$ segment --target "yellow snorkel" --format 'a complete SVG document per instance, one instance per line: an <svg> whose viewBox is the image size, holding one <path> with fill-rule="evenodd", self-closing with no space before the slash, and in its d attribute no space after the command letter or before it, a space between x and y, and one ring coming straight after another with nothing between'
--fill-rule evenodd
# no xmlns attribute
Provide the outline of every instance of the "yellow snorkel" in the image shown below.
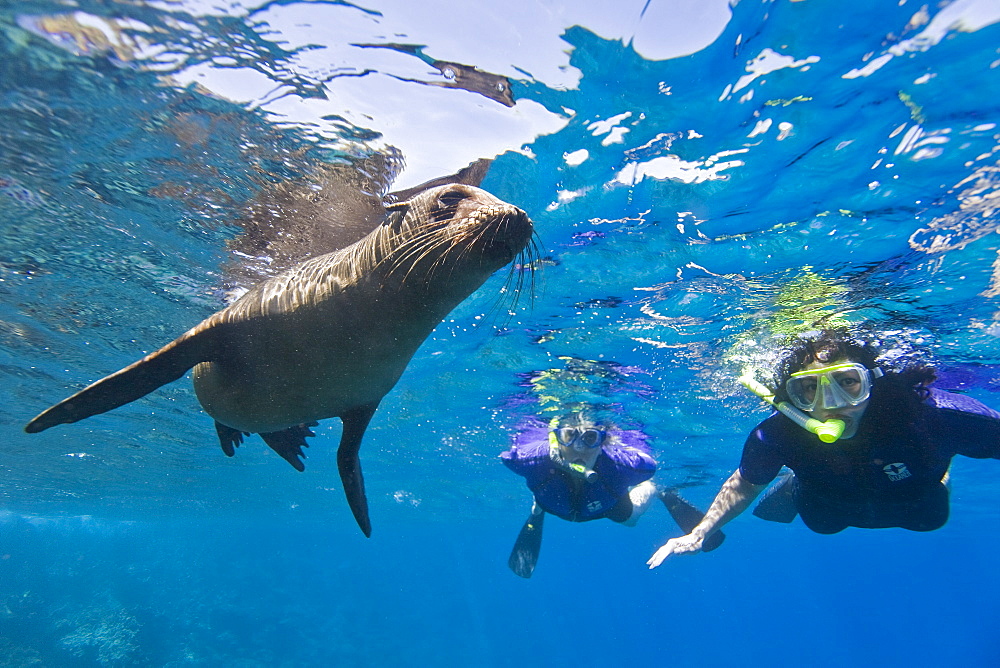
<svg viewBox="0 0 1000 668"><path fill-rule="evenodd" d="M555 464L571 472L581 476L588 482L594 482L597 476L597 472L580 463L569 462L564 459L561 454L557 437L554 432L549 432L550 457Z"/></svg>
<svg viewBox="0 0 1000 668"><path fill-rule="evenodd" d="M845 428L845 422L838 419L833 419L823 422L809 417L803 412L786 402L774 403L775 396L773 392L755 379L749 371L745 371L739 380L745 387L796 423L808 431L814 434L824 443L834 443L841 437Z"/></svg>

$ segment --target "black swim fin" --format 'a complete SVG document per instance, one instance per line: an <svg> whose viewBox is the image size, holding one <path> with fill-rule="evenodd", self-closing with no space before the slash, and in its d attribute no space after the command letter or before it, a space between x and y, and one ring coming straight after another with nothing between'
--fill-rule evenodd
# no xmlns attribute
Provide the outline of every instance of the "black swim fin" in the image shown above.
<svg viewBox="0 0 1000 668"><path fill-rule="evenodd" d="M371 534L371 527L363 477L359 457L361 442L366 429L378 406L378 401L374 404L358 407L342 416L343 430L337 454L338 468L349 505L360 528L368 538Z"/></svg>
<svg viewBox="0 0 1000 668"><path fill-rule="evenodd" d="M536 565L539 556L542 539L543 523L546 512L542 511L538 514L531 513L521 529L508 560L508 566L515 574L523 578L530 578Z"/></svg>
<svg viewBox="0 0 1000 668"><path fill-rule="evenodd" d="M659 493L661 499L674 520L682 530L688 533L703 519L704 513L672 491L665 490ZM719 547L725 539L724 533L720 530L707 537L703 543L702 552L709 552Z"/></svg>
<svg viewBox="0 0 1000 668"><path fill-rule="evenodd" d="M792 523L798 514L797 508L794 497L794 475L786 472L771 488L766 491L752 512L756 516L764 520L783 523Z"/></svg>

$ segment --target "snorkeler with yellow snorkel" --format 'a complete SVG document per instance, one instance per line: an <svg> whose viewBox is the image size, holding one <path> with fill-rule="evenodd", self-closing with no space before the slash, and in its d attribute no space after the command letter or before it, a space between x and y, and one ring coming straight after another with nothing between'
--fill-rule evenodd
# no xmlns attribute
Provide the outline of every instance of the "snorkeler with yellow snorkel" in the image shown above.
<svg viewBox="0 0 1000 668"><path fill-rule="evenodd" d="M685 535L668 540L647 562L650 568L658 567L669 555L703 551L706 540L745 510L786 466L790 471L765 496L753 514L768 520L791 522L797 514L812 531L831 535L848 527L875 528L897 527L915 531L930 531L944 526L949 514L948 470L954 455L1000 459L1000 414L971 398L930 387L937 376L931 367L915 364L896 372L881 369L877 345L836 329L799 335L779 366L779 386L772 392L745 373L742 382L779 411L756 426L745 441L740 466L724 484L700 523Z"/></svg>

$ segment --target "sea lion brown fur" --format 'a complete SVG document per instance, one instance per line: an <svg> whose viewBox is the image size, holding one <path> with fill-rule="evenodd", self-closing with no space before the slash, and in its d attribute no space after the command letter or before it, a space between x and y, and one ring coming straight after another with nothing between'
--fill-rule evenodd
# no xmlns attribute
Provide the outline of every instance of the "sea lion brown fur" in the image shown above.
<svg viewBox="0 0 1000 668"><path fill-rule="evenodd" d="M338 467L350 506L363 533L370 535L370 522L358 452L368 424L384 395L395 385L415 351L444 316L526 248L532 236L532 224L524 212L475 187L453 183L425 191L391 207L383 223L362 240L342 250L310 259L264 282L161 349L95 383L39 414L24 429L31 434L123 406L184 375L192 366L195 392L204 409L214 418L223 450L231 457L245 434L259 433L267 444L297 469L304 470L301 449L319 419L341 417L343 430L338 452Z"/></svg>

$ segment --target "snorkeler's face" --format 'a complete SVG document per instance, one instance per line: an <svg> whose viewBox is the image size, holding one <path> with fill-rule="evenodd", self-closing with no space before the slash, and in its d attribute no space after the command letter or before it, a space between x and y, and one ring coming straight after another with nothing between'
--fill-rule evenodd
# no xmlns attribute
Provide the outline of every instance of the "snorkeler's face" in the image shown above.
<svg viewBox="0 0 1000 668"><path fill-rule="evenodd" d="M579 450L560 444L559 448L561 455L566 462L582 464L588 468L593 468L598 456L603 449L599 447L588 450Z"/></svg>
<svg viewBox="0 0 1000 668"><path fill-rule="evenodd" d="M561 455L566 462L582 464L589 468L593 466L600 452L606 433L603 429L593 425L562 426L554 431Z"/></svg>
<svg viewBox="0 0 1000 668"><path fill-rule="evenodd" d="M841 439L849 439L856 434L861 420L869 404L869 399L867 394L864 399L855 405L846 405L833 408L826 408L821 401L816 403L814 409L806 412L810 417L824 422L833 419L840 419L846 424ZM835 366L851 364L853 360L843 359L832 363L815 361L804 367L802 371L825 369ZM847 383L850 379L842 382Z"/></svg>

